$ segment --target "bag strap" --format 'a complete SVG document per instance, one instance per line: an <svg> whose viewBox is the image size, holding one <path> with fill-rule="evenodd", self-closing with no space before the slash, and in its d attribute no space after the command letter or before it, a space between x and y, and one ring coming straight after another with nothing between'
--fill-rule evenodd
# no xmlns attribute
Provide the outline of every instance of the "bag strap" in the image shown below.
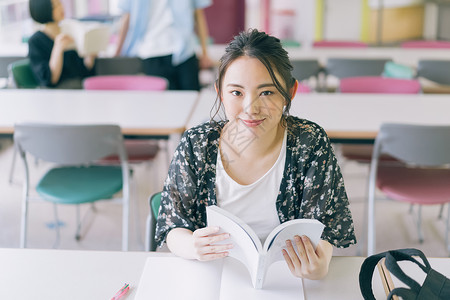
<svg viewBox="0 0 450 300"><path fill-rule="evenodd" d="M383 252L378 254L373 255L366 258L361 266L359 277L359 281L361 293L365 300L376 300L373 293L372 284L372 280L374 271L377 264L381 259L385 257L388 252Z"/></svg>
<svg viewBox="0 0 450 300"><path fill-rule="evenodd" d="M393 298L393 296L399 296L403 298L401 299L415 299L417 298L417 294L413 291L407 288L404 288L401 287L393 289L389 294L388 293L387 300L392 300Z"/></svg>
<svg viewBox="0 0 450 300"><path fill-rule="evenodd" d="M391 273L408 286L414 291L418 294L421 289L421 285L403 272L403 271L398 264L398 261L410 261L414 263L420 267L426 274L431 270L431 266L425 256L420 250L414 249L402 249L398 250L394 250L390 251L386 254L386 259L385 261L386 267ZM426 264L424 265L410 255L416 255L420 257L423 261Z"/></svg>
<svg viewBox="0 0 450 300"><path fill-rule="evenodd" d="M377 264L382 258L386 257L385 263L388 270L403 282L406 277L406 284L415 287L414 292L409 290L406 292L403 291L404 288L397 288L390 292L391 295L395 291L401 293L408 293L408 295L404 294L406 296L416 295L420 290L420 285L415 281L409 277L401 270L396 261L396 259L401 260L409 260L415 263L426 273L432 268L424 254L419 249L407 248L405 249L393 250L384 252L367 257L362 264L359 275L359 281L361 293L365 300L376 300L373 294L372 281L374 271ZM422 264L411 256L417 256L421 258L424 264Z"/></svg>

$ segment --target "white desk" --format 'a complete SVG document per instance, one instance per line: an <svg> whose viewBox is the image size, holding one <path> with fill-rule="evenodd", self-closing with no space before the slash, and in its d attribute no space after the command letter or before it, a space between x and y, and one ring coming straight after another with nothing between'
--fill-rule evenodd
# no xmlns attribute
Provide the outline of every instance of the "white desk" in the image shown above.
<svg viewBox="0 0 450 300"><path fill-rule="evenodd" d="M442 95L421 94L417 95L351 94L313 93L315 94L297 94L292 103L290 114L296 116L307 119L317 123L325 129L330 138L336 142L350 140L373 140L376 136L378 130L382 123L389 122L420 124L450 125L450 95ZM188 124L188 128L196 125L208 118L215 99L215 93L209 90L201 91L199 102L195 111Z"/></svg>
<svg viewBox="0 0 450 300"><path fill-rule="evenodd" d="M130 284L130 291L125 299L133 299L147 257L152 256L163 258L172 255L168 253L142 252L85 251L53 250L24 249L0 249L0 287L3 299L110 299L121 287L125 282ZM319 299L361 299L358 278L360 267L364 259L363 257L333 257L330 266L329 273L325 279L318 281L305 280L304 284L306 299L310 300ZM450 258L435 258L430 260L431 265L438 271L450 277ZM373 283L376 298L381 300L385 296L379 277L375 274Z"/></svg>
<svg viewBox="0 0 450 300"><path fill-rule="evenodd" d="M361 58L366 59L389 58L398 63L415 67L420 59L450 60L450 49L405 49L398 47L380 47L358 48L313 48L291 47L286 47L290 60L315 59L325 67L327 59L332 57L341 58ZM224 54L226 45L209 45L209 54L213 60L219 61L220 57Z"/></svg>
<svg viewBox="0 0 450 300"><path fill-rule="evenodd" d="M198 92L192 91L179 92L175 91L154 92L144 91L101 91L36 89L31 90L21 89L13 89L9 90L0 90L0 134L13 134L14 124L18 122L42 122L64 124L84 124L89 123L93 124L112 123L120 125L125 135L164 135L179 134L183 132L198 99Z"/></svg>

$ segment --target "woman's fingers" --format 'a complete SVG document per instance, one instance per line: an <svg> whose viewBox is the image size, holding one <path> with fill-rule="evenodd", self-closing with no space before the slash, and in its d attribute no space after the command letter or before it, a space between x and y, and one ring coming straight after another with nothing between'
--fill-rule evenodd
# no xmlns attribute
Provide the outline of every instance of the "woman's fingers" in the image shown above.
<svg viewBox="0 0 450 300"><path fill-rule="evenodd" d="M296 270L294 265L288 253L285 249L282 249L282 253L285 260L291 273L295 275L296 274Z"/></svg>
<svg viewBox="0 0 450 300"><path fill-rule="evenodd" d="M216 244L223 241L230 237L230 233L218 233L220 229L219 227L205 227L194 231L193 235L194 241L193 239L194 244L199 260L212 260L223 257L228 256L229 253L226 250L232 249L233 245L231 244Z"/></svg>
<svg viewBox="0 0 450 300"><path fill-rule="evenodd" d="M295 268L300 268L301 266L301 261L294 248L294 246L291 240L287 240L286 242L287 252Z"/></svg>
<svg viewBox="0 0 450 300"><path fill-rule="evenodd" d="M296 235L295 237L294 235L294 241L300 261L303 264L308 264L309 262L308 255L306 252L306 250L303 241L300 236Z"/></svg>
<svg viewBox="0 0 450 300"><path fill-rule="evenodd" d="M318 258L313 246L310 240L307 236L302 236L301 238L309 263L313 264L313 263L317 262Z"/></svg>

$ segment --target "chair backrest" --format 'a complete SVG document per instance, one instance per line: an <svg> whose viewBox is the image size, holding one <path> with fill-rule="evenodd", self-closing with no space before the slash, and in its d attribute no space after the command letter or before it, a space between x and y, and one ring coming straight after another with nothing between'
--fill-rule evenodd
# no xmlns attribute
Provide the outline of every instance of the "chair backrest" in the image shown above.
<svg viewBox="0 0 450 300"><path fill-rule="evenodd" d="M410 41L404 42L400 45L402 49L403 48L426 48L439 49L443 49L450 48L450 41L429 40L420 40L416 41Z"/></svg>
<svg viewBox="0 0 450 300"><path fill-rule="evenodd" d="M388 58L372 59L362 59L340 58L330 58L327 60L326 71L327 75L332 75L338 78L352 77L365 76L379 76L383 73L386 62L390 61L392 60Z"/></svg>
<svg viewBox="0 0 450 300"><path fill-rule="evenodd" d="M419 60L417 70L417 77L422 77L437 83L450 85L450 60Z"/></svg>
<svg viewBox="0 0 450 300"><path fill-rule="evenodd" d="M160 192L153 194L150 199L150 204L151 212L154 218L155 221L155 223L158 216L159 209L161 201L161 192Z"/></svg>
<svg viewBox="0 0 450 300"><path fill-rule="evenodd" d="M67 125L45 124L22 123L15 125L14 132L14 140L16 145L21 153L27 152L38 158L43 160L60 164L76 165L85 164L95 161L103 157L113 154L118 154L122 162L126 162L126 151L124 147L121 129L118 125Z"/></svg>
<svg viewBox="0 0 450 300"><path fill-rule="evenodd" d="M111 75L109 76L96 76L87 78L83 81L83 85L84 89L91 90L148 90L157 91L166 90L168 86L168 81L164 78L155 76L139 75Z"/></svg>
<svg viewBox="0 0 450 300"><path fill-rule="evenodd" d="M95 75L135 75L143 73L142 60L138 57L110 57L108 58L96 58L95 65Z"/></svg>
<svg viewBox="0 0 450 300"><path fill-rule="evenodd" d="M30 65L30 60L27 58L11 63L8 67L8 71L13 83L15 87L20 88L35 88L39 86L39 82L35 77Z"/></svg>
<svg viewBox="0 0 450 300"><path fill-rule="evenodd" d="M340 80L339 87L340 92L345 93L382 93L405 94L415 94L420 93L421 89L420 84L418 80L410 79L384 78L386 77L350 77L346 78L343 78Z"/></svg>
<svg viewBox="0 0 450 300"><path fill-rule="evenodd" d="M327 47L346 48L367 48L368 44L363 42L355 41L350 41L330 40L324 40L320 41L317 41L313 42L313 47Z"/></svg>
<svg viewBox="0 0 450 300"><path fill-rule="evenodd" d="M8 69L10 64L11 64L17 61L25 59L27 57L19 56L0 56L0 78L7 78L9 75Z"/></svg>
<svg viewBox="0 0 450 300"><path fill-rule="evenodd" d="M292 73L293 77L299 81L305 80L310 78L314 76L317 77L318 75L322 70L322 69L318 61L318 60L313 59L311 60L292 60L291 63L293 67L293 69Z"/></svg>
<svg viewBox="0 0 450 300"><path fill-rule="evenodd" d="M390 155L397 159L406 163L427 167L442 166L450 163L450 126L441 126L419 125L384 123L381 127L376 139L374 150L374 158L378 157L380 154L385 153Z"/></svg>

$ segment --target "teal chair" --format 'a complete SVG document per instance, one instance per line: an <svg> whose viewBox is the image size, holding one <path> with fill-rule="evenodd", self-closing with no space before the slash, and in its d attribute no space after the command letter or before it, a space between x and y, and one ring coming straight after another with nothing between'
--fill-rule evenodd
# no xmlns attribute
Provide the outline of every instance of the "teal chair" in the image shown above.
<svg viewBox="0 0 450 300"><path fill-rule="evenodd" d="M39 87L39 82L35 77L30 65L30 61L27 57L26 59L19 60L12 63L8 66L8 70L9 76L12 80L14 87L19 88L35 88Z"/></svg>
<svg viewBox="0 0 450 300"><path fill-rule="evenodd" d="M145 247L146 252L147 251L156 251L157 246L155 240L156 222L158 215L159 210L161 201L161 191L150 196L149 201L150 212L147 218L146 235L146 239L147 239Z"/></svg>
<svg viewBox="0 0 450 300"><path fill-rule="evenodd" d="M30 176L27 161L27 154L32 155L36 158L53 163L51 168L46 172L36 185L36 191L43 200L54 203L55 224L57 236L55 246L59 241L59 229L56 205L77 205L77 223L76 240L80 239L81 224L79 210L79 205L89 203L93 206L94 202L105 199L111 200L118 192L122 191L121 198L114 199L123 205L122 224L122 251L128 251L129 201L129 171L126 152L120 127L116 125L64 125L23 123L15 125L14 134L14 140L16 149L19 154L24 165L23 204L22 211L21 238L20 247L25 248L27 244L27 230L28 204L30 200ZM102 166L91 164L102 157L113 154L118 155L121 162L119 166Z"/></svg>

